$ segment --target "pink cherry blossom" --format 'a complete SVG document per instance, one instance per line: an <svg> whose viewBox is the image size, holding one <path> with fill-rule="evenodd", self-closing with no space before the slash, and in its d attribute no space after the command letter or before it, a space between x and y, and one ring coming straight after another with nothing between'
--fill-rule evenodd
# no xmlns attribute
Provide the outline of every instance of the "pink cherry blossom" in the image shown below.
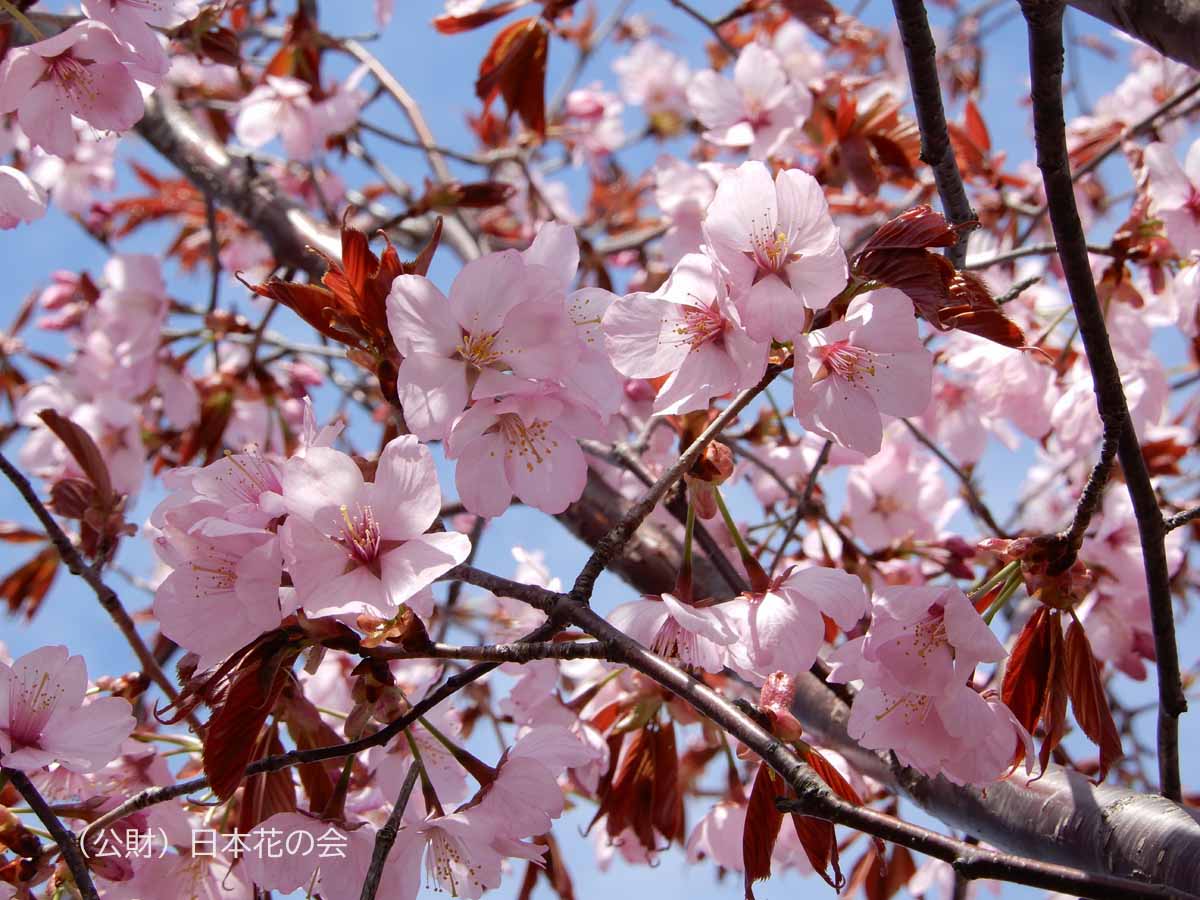
<svg viewBox="0 0 1200 900"><path fill-rule="evenodd" d="M512 384L504 385L501 376L490 383L514 391L495 398L482 398L456 420L446 440L446 456L457 461L455 482L464 506L475 515L494 517L506 511L514 494L524 503L551 514L561 513L582 494L587 478L587 462L577 442L577 437L602 438L602 423L591 410L572 401L564 391L506 377Z"/></svg>
<svg viewBox="0 0 1200 900"><path fill-rule="evenodd" d="M557 290L562 281L541 265L529 265L518 251L505 251L480 257L464 266L452 285L447 299L430 280L421 276L401 275L394 280L387 304L388 324L397 347L405 358L399 370L397 389L409 428L423 440L444 439L455 417L467 406L474 382L483 369L506 368L525 378L555 377L567 364L563 356L573 328Z"/></svg>
<svg viewBox="0 0 1200 900"><path fill-rule="evenodd" d="M703 220L705 212L715 194L716 178L713 173L718 168L715 163L694 166L676 158L664 155L656 162L653 172L655 183L655 202L671 224L663 237L660 248L666 264L672 266L680 261L686 254L698 252L704 243Z"/></svg>
<svg viewBox="0 0 1200 900"><path fill-rule="evenodd" d="M707 256L692 253L679 262L667 283L654 294L634 293L609 306L603 321L605 344L612 362L621 374L635 379L669 376L660 389L653 407L655 414L675 414L706 408L713 397L749 388L760 380L766 368L769 343L751 339L741 325L739 312L730 299L725 277Z"/></svg>
<svg viewBox="0 0 1200 900"><path fill-rule="evenodd" d="M910 416L922 414L930 400L933 356L922 344L910 302L904 294L890 287L853 300L844 319L820 330L797 338L794 374L794 404L796 416L804 426L845 446L872 456L882 448L883 415Z"/></svg>
<svg viewBox="0 0 1200 900"><path fill-rule="evenodd" d="M677 661L683 665L715 673L723 669L727 647L739 638L731 628L721 607L698 608L687 604L669 593L619 605L608 617L611 624L663 657Z"/></svg>
<svg viewBox="0 0 1200 900"><path fill-rule="evenodd" d="M8 664L0 662L0 765L30 774L54 762L74 772L94 772L117 756L122 742L136 725L128 701L117 697L103 697L84 703L88 685L86 666L82 656L71 656L65 646L46 646L30 652Z"/></svg>
<svg viewBox="0 0 1200 900"><path fill-rule="evenodd" d="M0 166L0 229L5 230L15 228L18 224L31 222L40 218L45 214L46 202L45 192L23 172L9 166Z"/></svg>
<svg viewBox="0 0 1200 900"><path fill-rule="evenodd" d="M28 46L10 50L0 67L0 113L16 112L18 122L30 141L57 155L70 157L78 141L70 117L75 116L102 131L127 131L143 116L144 108L141 92L124 63L129 60L129 52L108 27L98 22L85 20L76 23L57 35Z"/></svg>
<svg viewBox="0 0 1200 900"><path fill-rule="evenodd" d="M284 76L267 75L264 84L260 85L238 103L235 131L238 141L249 148L260 148L279 136L287 156L300 161L310 160L322 151L327 137L343 132L353 124L365 97L354 87L360 75L352 75L347 84L321 101L314 102L310 95L310 85L298 79Z"/></svg>
<svg viewBox="0 0 1200 900"><path fill-rule="evenodd" d="M96 193L112 191L116 183L115 154L118 141L116 137L99 137L92 128L85 126L77 129L77 143L74 151L67 158L47 153L40 148L34 148L30 154L27 168L30 178L43 189L57 208L80 216L90 213L96 200Z"/></svg>
<svg viewBox="0 0 1200 900"><path fill-rule="evenodd" d="M1168 238L1182 255L1200 249L1200 140L1196 140L1188 151L1184 165L1180 166L1175 154L1168 145L1158 142L1152 143L1144 149L1143 160L1149 178L1149 193L1152 211L1164 222Z"/></svg>
<svg viewBox="0 0 1200 900"><path fill-rule="evenodd" d="M822 614L828 615L844 630L849 630L868 613L869 606L865 589L860 578L832 568L810 567L790 569L774 581L769 589L761 594L747 594L721 607L729 627L739 638L728 649L734 667L759 681L774 673L798 674L811 668L824 639L825 629Z"/></svg>
<svg viewBox="0 0 1200 900"><path fill-rule="evenodd" d="M283 554L297 590L297 600L310 614L323 615L369 612L391 618L402 604L467 557L470 545L465 535L450 533L425 533L440 512L441 497L432 456L412 435L392 439L379 455L374 482L366 482L360 469L349 456L328 448L310 448L304 456L290 459L283 470L283 496L289 516L279 531Z"/></svg>
<svg viewBox="0 0 1200 900"><path fill-rule="evenodd" d="M681 123L688 113L687 88L691 75L686 61L657 42L650 40L642 40L635 43L628 53L614 61L613 68L618 77L622 97L628 105L641 106L649 120L669 131L673 121Z"/></svg>
<svg viewBox="0 0 1200 900"><path fill-rule="evenodd" d="M940 773L959 783L989 783L1004 774L1019 739L1028 750L1027 759L1033 756L1028 737L1002 703L978 693L968 685L978 663L1000 661L1006 653L966 596L954 586L900 586L885 587L873 600L871 627L865 636L849 642L832 653L830 681L862 680L847 726L850 735L868 749L892 749L901 761L930 774Z"/></svg>
<svg viewBox="0 0 1200 900"><path fill-rule="evenodd" d="M881 452L851 471L847 481L845 513L853 523L855 536L870 548L881 548L897 540L934 539L962 504L952 497L942 476L939 462L916 447L912 439L890 432Z"/></svg>
<svg viewBox="0 0 1200 900"><path fill-rule="evenodd" d="M796 168L780 171L773 181L766 165L751 160L722 178L705 215L705 235L719 263L731 274L733 283L753 285L736 300L749 335L756 340L792 341L804 327L808 310L823 309L846 284L848 269L821 185L810 175Z"/></svg>
<svg viewBox="0 0 1200 900"><path fill-rule="evenodd" d="M151 77L165 75L169 67L168 57L154 28L166 29L175 27L195 17L200 11L200 0L83 0L82 5L87 16L108 26L117 37L134 49L139 62L139 68Z"/></svg>
<svg viewBox="0 0 1200 900"><path fill-rule="evenodd" d="M716 145L733 148L747 148L751 157L766 158L776 153L794 130L802 126L812 107L811 94L791 84L777 56L770 50L757 43L750 43L742 50L735 66L732 81L708 69L694 75L686 91L688 102L705 129L704 137Z"/></svg>
<svg viewBox="0 0 1200 900"><path fill-rule="evenodd" d="M162 558L175 567L155 592L154 613L164 635L199 656L199 669L210 668L261 634L278 626L283 615L280 599L281 553L276 534L216 518L205 518L188 532L168 526L154 546Z"/></svg>

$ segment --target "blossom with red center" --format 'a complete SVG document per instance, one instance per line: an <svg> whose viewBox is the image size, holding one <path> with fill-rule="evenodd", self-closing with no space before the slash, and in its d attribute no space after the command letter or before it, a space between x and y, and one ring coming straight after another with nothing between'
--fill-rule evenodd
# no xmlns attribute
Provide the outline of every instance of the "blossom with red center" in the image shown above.
<svg viewBox="0 0 1200 900"><path fill-rule="evenodd" d="M731 628L722 607L697 608L686 604L671 594L662 594L623 604L612 611L608 618L612 625L667 659L677 661L682 665L715 673L723 670L729 646L737 640L737 635Z"/></svg>
<svg viewBox="0 0 1200 900"><path fill-rule="evenodd" d="M810 175L798 169L782 170L772 179L769 169L762 162L750 161L722 178L706 213L704 228L707 241L718 262L730 275L734 284L750 286L735 297L749 336L756 340L790 341L804 328L807 311L824 308L848 282L846 260L820 184Z"/></svg>
<svg viewBox="0 0 1200 900"><path fill-rule="evenodd" d="M654 294L634 293L609 306L603 320L605 344L614 367L629 378L655 378L668 375L655 400L654 413L676 414L706 408L713 397L748 388L757 382L766 370L769 343L751 339L742 325L740 313L730 299L726 277L705 254L688 254L679 262L667 283Z"/></svg>
<svg viewBox="0 0 1200 900"><path fill-rule="evenodd" d="M0 114L16 111L21 128L33 143L58 156L69 157L76 148L77 138L72 122L73 115L102 131L127 131L142 117L144 110L142 95L126 66L131 54L109 28L99 22L84 20L50 38L9 52L0 68Z"/></svg>
<svg viewBox="0 0 1200 900"><path fill-rule="evenodd" d="M544 385L501 376L479 384L482 389L498 389L499 396L481 398L456 420L446 440L446 455L457 461L456 485L464 506L472 513L495 518L507 509L514 494L524 503L551 514L559 514L581 495L587 479L587 464L576 437L601 438L604 434L601 420L587 407L576 403L566 392Z"/></svg>
<svg viewBox="0 0 1200 900"><path fill-rule="evenodd" d="M48 646L29 652L9 665L0 662L0 765L29 773L55 762L75 772L93 772L103 767L118 755L122 742L136 725L128 700L108 696L84 703L88 685L86 666L82 656L71 656L64 646Z"/></svg>
<svg viewBox="0 0 1200 900"><path fill-rule="evenodd" d="M547 267L529 264L517 250L489 254L465 265L452 284L448 299L427 277L403 274L394 280L387 304L388 325L397 347L405 358L399 369L397 391L409 428L423 440L445 439L454 418L466 408L480 373L486 370L509 370L524 378L556 377L567 367L566 350L575 339L574 328L558 291L559 281Z"/></svg>
<svg viewBox="0 0 1200 900"><path fill-rule="evenodd" d="M735 66L732 81L707 68L696 74L688 85L686 93L688 102L705 129L704 138L723 147L749 148L750 156L758 158L769 157L785 144L795 129L802 125L812 108L811 93L791 84L778 57L769 49L757 43L750 43L743 49Z"/></svg>
<svg viewBox="0 0 1200 900"><path fill-rule="evenodd" d="M844 319L824 329L800 337L795 341L794 400L795 414L805 427L838 442L842 446L871 455L881 450L884 414L899 416L920 415L928 405L932 387L932 356L921 342L910 302L900 291L887 288L853 300Z"/></svg>
<svg viewBox="0 0 1200 900"><path fill-rule="evenodd" d="M412 435L391 440L381 453L373 482L366 482L358 465L347 455L326 447L311 447L303 457L292 457L283 468L283 500L289 516L279 530L282 550L296 590L297 603L312 615L368 613L391 618L400 606L466 557L471 544L465 535L454 533L425 533L440 513L441 495L431 454Z"/></svg>

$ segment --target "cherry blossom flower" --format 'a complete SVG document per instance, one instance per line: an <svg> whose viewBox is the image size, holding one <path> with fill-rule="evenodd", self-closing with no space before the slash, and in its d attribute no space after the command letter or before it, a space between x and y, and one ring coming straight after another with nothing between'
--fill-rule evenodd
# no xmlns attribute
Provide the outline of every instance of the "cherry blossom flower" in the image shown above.
<svg viewBox="0 0 1200 900"><path fill-rule="evenodd" d="M688 113L687 89L691 74L686 61L657 42L650 40L642 40L635 43L628 53L614 61L613 68L618 77L622 97L627 104L641 107L658 133L671 134L681 126Z"/></svg>
<svg viewBox="0 0 1200 900"><path fill-rule="evenodd" d="M769 343L752 340L741 326L740 314L730 299L725 277L704 254L689 254L678 264L667 283L654 294L634 293L609 306L603 321L605 343L611 360L620 373L630 378L655 378L668 375L654 402L654 413L674 414L706 408L712 397L749 388L759 381L766 369Z"/></svg>
<svg viewBox="0 0 1200 900"><path fill-rule="evenodd" d="M47 194L56 207L66 212L81 215L91 213L96 193L112 191L116 183L115 156L118 140L114 137L104 137L97 139L92 128L78 128L75 151L67 157L56 156L36 147L31 151L27 168L29 175Z"/></svg>
<svg viewBox="0 0 1200 900"><path fill-rule="evenodd" d="M374 482L367 482L350 456L328 448L310 448L304 456L289 459L283 473L283 496L289 516L279 531L284 557L296 588L298 603L314 616L368 612L390 618L402 604L467 557L470 543L466 536L454 533L425 533L438 516L442 500L430 451L409 434L390 441L379 457Z"/></svg>
<svg viewBox="0 0 1200 900"><path fill-rule="evenodd" d="M1182 255L1200 249L1200 140L1196 140L1188 151L1184 165L1180 166L1174 153L1168 145L1158 142L1150 144L1143 152L1143 162L1149 177L1149 193L1152 211L1162 219L1171 242Z"/></svg>
<svg viewBox="0 0 1200 900"><path fill-rule="evenodd" d="M847 265L822 189L812 176L797 169L781 170L773 180L765 164L751 160L722 178L707 210L704 226L708 242L719 263L731 274L733 283L753 285L737 301L748 333L756 340L790 341L804 328L807 310L824 308L847 283Z"/></svg>
<svg viewBox="0 0 1200 900"><path fill-rule="evenodd" d="M18 224L32 222L45 215L46 199L44 191L23 172L9 166L0 166L0 229L5 230L15 228Z"/></svg>
<svg viewBox="0 0 1200 900"><path fill-rule="evenodd" d="M732 81L707 68L693 76L686 93L689 104L706 130L703 137L719 146L747 149L751 157L766 158L774 154L790 136L791 131L801 126L812 108L812 97L806 90L800 90L791 84L777 56L770 50L757 43L750 43L742 50L735 66Z"/></svg>
<svg viewBox="0 0 1200 900"><path fill-rule="evenodd" d="M900 586L886 587L873 598L871 627L865 636L849 642L833 652L830 680L841 683L861 679L848 724L849 734L868 749L892 749L901 761L932 775L940 772L958 783L988 783L1001 776L1011 760L1019 739L1028 750L1027 761L1033 758L1029 739L1004 705L990 697L983 697L968 684L978 663L1000 661L1006 653L963 592L952 586Z"/></svg>
<svg viewBox="0 0 1200 900"><path fill-rule="evenodd" d="M666 265L675 266L686 254L698 252L705 241L703 230L704 214L715 193L719 167L715 164L691 165L674 157L662 156L656 163L653 170L655 182L655 202L670 222L670 226L663 236L660 248Z"/></svg>
<svg viewBox="0 0 1200 900"><path fill-rule="evenodd" d="M619 148L626 139L621 117L624 108L619 98L596 83L586 88L576 89L568 93L563 105L561 126L563 139L572 150L573 163L578 165L586 160L599 171L606 157Z"/></svg>
<svg viewBox="0 0 1200 900"><path fill-rule="evenodd" d="M263 633L278 626L283 614L280 601L281 551L275 533L241 525L214 517L204 519L187 533L169 526L154 544L161 557L175 568L157 588L153 610L164 635L199 656L198 668L210 668Z"/></svg>
<svg viewBox="0 0 1200 900"><path fill-rule="evenodd" d="M497 383L504 395L494 398L483 397L457 419L446 440L446 456L457 461L455 479L460 498L467 509L478 516L497 517L507 509L514 494L524 503L551 514L561 513L582 494L587 478L587 462L578 444L577 437L602 438L604 433L600 419L589 409L572 401L564 391L531 382L520 382L509 377L511 384Z"/></svg>
<svg viewBox="0 0 1200 900"><path fill-rule="evenodd" d="M30 141L59 156L71 156L78 140L70 117L75 116L102 131L127 131L143 116L144 108L141 92L124 64L129 58L129 52L108 27L98 22L84 20L45 40L9 51L0 67L0 113L16 112L18 122Z"/></svg>
<svg viewBox="0 0 1200 900"><path fill-rule="evenodd" d="M147 76L161 78L168 70L170 63L154 28L165 29L172 28L196 17L200 10L200 0L157 0L150 2L143 0L83 0L82 5L87 16L108 26L118 38L134 49L139 62L139 67ZM147 77L138 79L151 83Z"/></svg>
<svg viewBox="0 0 1200 900"><path fill-rule="evenodd" d="M822 614L829 616L842 630L849 630L868 613L869 605L862 581L854 575L833 568L809 567L790 569L773 581L769 589L761 594L745 594L721 607L726 621L738 638L728 649L732 666L759 681L774 673L794 674L808 670L812 665L824 640L825 630Z"/></svg>
<svg viewBox="0 0 1200 900"><path fill-rule="evenodd" d="M279 812L255 826L245 838L247 846L260 849L243 854L238 868L243 879L263 889L286 894L299 891L333 900L355 900L360 896L362 881L370 864L374 842L370 827L350 827L297 812ZM419 846L406 836L393 845L383 869L379 888L381 895L389 897L414 897L416 893L415 873L419 864ZM271 841L280 844L278 852L271 852ZM408 877L396 878L397 870L408 872ZM316 849L336 845L338 852ZM288 852L289 846L294 840L296 850Z"/></svg>
<svg viewBox="0 0 1200 900"><path fill-rule="evenodd" d="M930 400L933 355L922 345L910 303L902 293L890 287L853 300L844 320L796 339L797 363L794 368L794 402L796 417L809 429L837 441L840 445L872 455L881 449L883 430L882 414L909 416L922 414Z"/></svg>
<svg viewBox="0 0 1200 900"><path fill-rule="evenodd" d="M267 75L265 81L239 102L236 112L235 133L239 142L250 148L260 148L279 136L288 157L305 162L320 153L327 137L343 132L353 125L364 97L352 86L356 79L352 76L345 89L315 103L310 96L310 86L301 80L285 76Z"/></svg>
<svg viewBox="0 0 1200 900"><path fill-rule="evenodd" d="M414 275L399 275L393 283L387 304L388 327L404 360L399 370L397 390L409 428L423 440L444 439L454 419L467 405L474 382L483 370L502 367L528 378L554 377L565 367L564 352L571 344L572 325L557 294L558 281L549 269L528 263L517 250L486 255L465 265L452 284L448 299L429 279Z"/></svg>
<svg viewBox="0 0 1200 900"><path fill-rule="evenodd" d="M71 656L66 647L55 645L36 649L8 664L0 662L0 765L28 773L34 772L51 763L57 763L73 772L94 772L117 756L122 742L135 726L129 702L120 697L103 697L84 703L88 684L86 666L82 656Z"/></svg>
<svg viewBox="0 0 1200 900"><path fill-rule="evenodd" d="M677 660L682 665L716 673L724 667L726 648L739 637L731 628L721 607L698 608L687 604L670 594L663 594L620 605L608 617L612 625L667 659Z"/></svg>
<svg viewBox="0 0 1200 900"><path fill-rule="evenodd" d="M936 459L921 453L912 440L891 432L883 450L852 471L847 481L845 512L854 524L854 535L868 547L881 548L896 540L933 539L961 506L961 502L950 495Z"/></svg>

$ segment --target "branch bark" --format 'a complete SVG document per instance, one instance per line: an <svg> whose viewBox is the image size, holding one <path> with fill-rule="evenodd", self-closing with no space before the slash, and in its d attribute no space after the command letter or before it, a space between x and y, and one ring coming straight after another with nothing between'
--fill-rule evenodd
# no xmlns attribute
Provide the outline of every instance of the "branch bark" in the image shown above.
<svg viewBox="0 0 1200 900"><path fill-rule="evenodd" d="M1200 2L1196 0L1068 0L1071 6L1104 21L1131 36L1149 45L1168 57L1200 69Z"/></svg>
<svg viewBox="0 0 1200 900"><path fill-rule="evenodd" d="M950 140L936 64L936 48L926 13L923 0L892 0L905 53L921 140L921 159L931 166L944 213L951 223L959 225L972 221L976 218L966 193ZM947 249L947 258L957 267L961 267L966 257L966 234L964 230L954 246Z"/></svg>
<svg viewBox="0 0 1200 900"><path fill-rule="evenodd" d="M1178 718L1187 708L1179 667L1162 516L1129 411L1088 260L1085 237L1076 206L1066 140L1062 87L1064 60L1062 26L1063 0L1020 0L1029 30L1029 51L1037 163L1042 173L1051 224L1079 329L1093 377L1097 406L1106 434L1118 435L1117 455L1123 470L1138 525L1150 605L1158 674L1158 758L1160 791L1171 800L1181 800L1178 746Z"/></svg>
<svg viewBox="0 0 1200 900"><path fill-rule="evenodd" d="M18 791L57 844L68 867L83 900L100 900L79 844L73 832L67 829L24 773L13 769L2 769L3 774Z"/></svg>

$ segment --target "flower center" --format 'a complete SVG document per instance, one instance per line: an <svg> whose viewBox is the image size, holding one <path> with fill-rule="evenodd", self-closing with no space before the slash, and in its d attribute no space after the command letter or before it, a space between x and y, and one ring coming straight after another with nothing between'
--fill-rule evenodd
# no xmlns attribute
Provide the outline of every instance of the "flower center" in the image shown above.
<svg viewBox="0 0 1200 900"><path fill-rule="evenodd" d="M469 892L471 887L482 890L483 886L477 876L477 867L470 861L466 849L459 838L449 835L443 828L434 828L429 834L429 852L426 858L426 874L437 885L442 885L449 889L451 897L458 897L464 893L464 887Z"/></svg>
<svg viewBox="0 0 1200 900"><path fill-rule="evenodd" d="M352 515L348 507L344 505L340 508L343 524L340 542L347 551L351 561L363 565L371 565L378 557L381 544L381 529L371 507L358 505L356 514Z"/></svg>
<svg viewBox="0 0 1200 900"><path fill-rule="evenodd" d="M875 376L875 369L871 351L852 345L847 341L843 340L815 348L815 352L828 373L848 381L854 382L860 380L865 375Z"/></svg>
<svg viewBox="0 0 1200 900"><path fill-rule="evenodd" d="M675 331L681 342L687 342L693 352L707 343L719 340L724 333L725 321L715 303L710 306L699 305L686 307L683 312L683 321L676 326Z"/></svg>
<svg viewBox="0 0 1200 900"><path fill-rule="evenodd" d="M43 731L64 693L63 685L52 680L48 672L22 668L10 682L9 709L9 735L15 745L25 747L38 747Z"/></svg>
<svg viewBox="0 0 1200 900"><path fill-rule="evenodd" d="M886 706L884 710L875 716L876 722L880 721L895 712L900 711L906 725L914 725L923 723L927 717L931 707L931 698L927 695L909 692L901 695L898 699ZM885 701L889 699L888 694L884 692Z"/></svg>
<svg viewBox="0 0 1200 900"><path fill-rule="evenodd" d="M498 431L506 442L506 459L512 459L514 454L524 463L528 472L532 472L535 464L541 465L558 445L558 441L547 437L549 423L538 418L527 424L518 414L506 413L499 416Z"/></svg>
<svg viewBox="0 0 1200 900"><path fill-rule="evenodd" d="M500 354L495 347L496 334L492 333L479 335L464 333L461 342L456 348L458 354L462 360L479 368L487 368L500 359Z"/></svg>
<svg viewBox="0 0 1200 900"><path fill-rule="evenodd" d="M782 230L765 215L761 221L755 221L752 226L751 241L753 250L749 255L762 272L781 273L787 265L799 259L801 254L793 252L791 235Z"/></svg>
<svg viewBox="0 0 1200 900"><path fill-rule="evenodd" d="M1184 206L1194 221L1200 222L1200 191L1194 186L1192 186Z"/></svg>
<svg viewBox="0 0 1200 900"><path fill-rule="evenodd" d="M97 93L87 66L68 52L49 61L49 75L69 94L85 105L97 98Z"/></svg>

